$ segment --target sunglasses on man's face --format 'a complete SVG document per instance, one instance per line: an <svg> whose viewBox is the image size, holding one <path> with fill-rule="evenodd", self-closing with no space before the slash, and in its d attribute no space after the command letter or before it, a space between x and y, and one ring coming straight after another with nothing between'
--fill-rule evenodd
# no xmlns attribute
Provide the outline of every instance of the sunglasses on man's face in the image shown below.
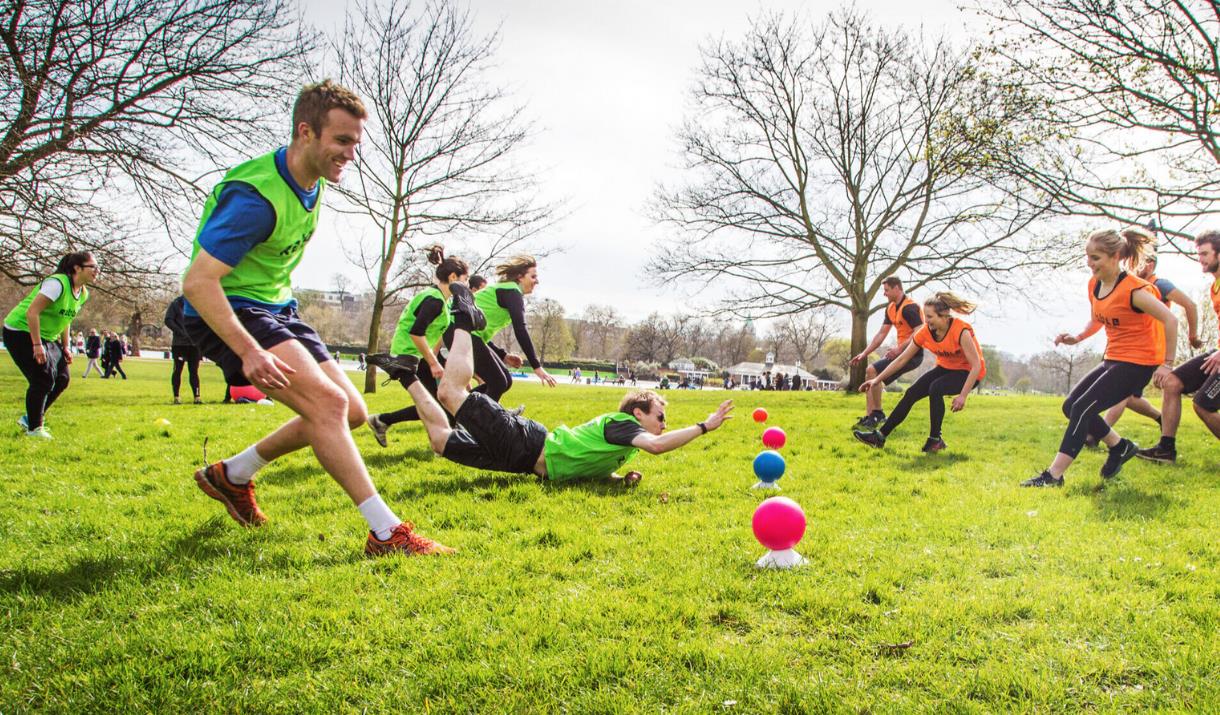
<svg viewBox="0 0 1220 715"><path fill-rule="evenodd" d="M666 421L666 416L664 412L661 412L656 415L656 419L661 423L665 423Z"/></svg>

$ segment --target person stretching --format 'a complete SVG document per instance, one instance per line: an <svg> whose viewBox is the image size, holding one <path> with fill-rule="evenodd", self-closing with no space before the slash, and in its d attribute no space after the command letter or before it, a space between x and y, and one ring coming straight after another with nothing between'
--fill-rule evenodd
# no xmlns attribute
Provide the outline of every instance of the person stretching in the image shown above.
<svg viewBox="0 0 1220 715"><path fill-rule="evenodd" d="M1196 414L1216 438L1220 439L1220 356L1220 350L1213 350L1189 360L1178 367L1161 384L1163 394L1161 428L1161 438L1156 446L1136 452L1140 458L1157 463L1168 464L1177 462L1176 433L1180 423L1183 395L1193 395L1193 407ZM1197 256L1203 271L1211 276L1210 298L1215 315L1220 321L1220 231L1208 230L1199 235L1196 240Z"/></svg>
<svg viewBox="0 0 1220 715"><path fill-rule="evenodd" d="M1151 380L1159 387L1170 373L1177 344L1177 320L1151 284L1122 270L1124 264L1133 269L1140 267L1153 242L1147 232L1100 230L1089 235L1085 246L1086 262L1093 275L1088 284L1088 295L1091 305L1090 321L1082 332L1076 335L1062 333L1056 337L1055 344L1075 345L1104 328L1107 341L1102 363L1073 388L1063 404L1063 412L1069 421L1056 456L1048 468L1020 484L1025 487L1058 487L1064 484L1063 476L1084 445L1086 436L1091 434L1110 449L1100 473L1103 479L1111 479L1118 475L1124 464L1136 455L1139 447L1129 439L1121 437L1101 416L1104 411L1142 390Z"/></svg>
<svg viewBox="0 0 1220 715"><path fill-rule="evenodd" d="M415 295L402 312L388 353L369 354L366 361L384 371L391 366L416 365L415 372L420 382L435 398L439 379L444 375L444 367L440 357L434 351L450 323L449 308L449 285L453 280L466 281L469 271L468 264L460 258L446 257L440 244L426 248L428 262L435 266L435 285ZM370 414L368 424L381 447L387 447L386 435L391 425L420 419L417 408L413 405L393 412ZM405 362L399 362L404 357L412 358Z"/></svg>
<svg viewBox="0 0 1220 715"><path fill-rule="evenodd" d="M887 373L888 377L883 380L875 379L904 353L911 342L914 334L923 324L923 314L915 301L905 294L901 280L893 275L883 280L882 291L887 300L884 320L879 330L865 349L851 358L850 363L854 365L866 360L885 340L892 326L897 328L897 345L887 351L883 358L866 368L866 380L871 386L866 392L866 414L857 421L856 427L863 430L873 430L887 418L882 408L884 387L902 375L918 368L923 362L923 350L919 349L896 370Z"/></svg>
<svg viewBox="0 0 1220 715"><path fill-rule="evenodd" d="M486 321L465 284L451 283L453 319L452 342L445 370L438 389L439 403L420 382L409 364L399 365L395 377L402 380L416 403L434 452L452 461L475 469L534 475L553 482L582 478L610 478L635 483L641 478L637 471L620 476L615 472L641 449L655 455L675 450L720 427L731 416L732 400L726 400L702 422L666 433L665 399L650 390L632 391L623 398L617 412L604 414L574 428L560 427L550 432L541 424L505 409L487 394L467 390L474 371L473 332L483 327ZM455 415L460 428L451 427L445 410Z"/></svg>
<svg viewBox="0 0 1220 715"><path fill-rule="evenodd" d="M856 439L875 448L883 447L888 437L905 419L916 402L926 397L929 401L929 435L921 451L932 454L946 448L942 435L942 425L945 413L944 396L957 393L950 407L955 412L963 410L969 394L986 375L986 365L972 326L951 313L971 314L977 306L949 292L939 292L925 302L923 311L926 321L914 334L904 350L877 375L860 386L860 392L866 392L883 383L888 378L906 371L906 363L926 348L936 356L936 366L916 380L905 392L879 430L852 430Z"/></svg>

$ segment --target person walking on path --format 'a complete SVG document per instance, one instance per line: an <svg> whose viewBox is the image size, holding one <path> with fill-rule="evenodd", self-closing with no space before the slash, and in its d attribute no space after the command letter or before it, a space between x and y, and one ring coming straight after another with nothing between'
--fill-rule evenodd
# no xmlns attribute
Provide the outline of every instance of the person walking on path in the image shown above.
<svg viewBox="0 0 1220 715"><path fill-rule="evenodd" d="M268 521L255 499L254 476L266 463L305 447L311 447L322 468L343 488L368 525L365 554L447 554L454 550L416 533L412 524L399 519L378 493L350 432L365 423L368 411L360 394L313 329L299 318L292 292L292 274L317 226L322 198L328 183L338 181L357 152L367 112L361 100L348 89L328 80L306 86L298 95L292 113L292 136L290 144L231 168L206 201L183 282L185 323L189 335L204 355L218 363L231 385L253 385L298 415L239 454L199 469L193 477L204 494L222 503L232 518L243 526L258 526Z"/></svg>
<svg viewBox="0 0 1220 715"><path fill-rule="evenodd" d="M45 279L8 313L3 322L3 338L7 351L28 382L25 398L25 413L17 420L27 436L50 440L51 435L44 425L45 413L69 386L72 357L69 344L71 324L89 298L88 285L95 281L99 273L99 267L91 252L74 252L61 257L53 274Z"/></svg>
<svg viewBox="0 0 1220 715"><path fill-rule="evenodd" d="M89 333L85 341L85 354L88 362L81 379L85 379L92 370L100 376L103 372L102 368L97 361L101 355L102 341L96 329L90 329Z"/></svg>
<svg viewBox="0 0 1220 715"><path fill-rule="evenodd" d="M123 345L118 335L111 331L109 331L103 347L106 371L102 377L108 378L112 377L116 371L125 381L127 377L121 365L124 355Z"/></svg>

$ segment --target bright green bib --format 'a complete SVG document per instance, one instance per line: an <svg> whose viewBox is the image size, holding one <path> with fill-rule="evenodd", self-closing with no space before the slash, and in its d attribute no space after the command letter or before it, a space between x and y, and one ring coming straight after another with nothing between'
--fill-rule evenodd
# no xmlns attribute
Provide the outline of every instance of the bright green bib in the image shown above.
<svg viewBox="0 0 1220 715"><path fill-rule="evenodd" d="M231 169L213 190L206 202L193 245L192 262L201 249L198 238L216 206L223 187L230 182L241 182L254 188L272 207L276 215L275 227L268 239L253 247L220 282L226 296L238 296L269 304L286 304L292 300L291 273L302 259L304 248L316 229L319 209L326 182L319 178L317 201L312 212L305 209L296 193L280 174L275 164L275 151L240 164Z"/></svg>
<svg viewBox="0 0 1220 715"><path fill-rule="evenodd" d="M559 481L577 478L598 478L608 476L639 452L636 447L611 444L604 439L605 426L612 421L629 421L640 424L634 416L619 412L605 414L575 428L561 426L548 433L545 444L545 457L548 479Z"/></svg>
<svg viewBox="0 0 1220 715"><path fill-rule="evenodd" d="M489 343L499 331L511 323L511 317L507 310L499 305L497 297L498 290L505 289L522 292L519 284L514 281L510 281L487 286L475 294L475 302L486 318L486 327L482 330L475 332L474 335L482 339L485 343Z"/></svg>
<svg viewBox="0 0 1220 715"><path fill-rule="evenodd" d="M415 295L401 314L391 345L390 352L394 355L409 355L423 357L412 340L409 332L415 321L415 314L425 299L432 297L442 301L445 307L426 329L424 338L429 346L435 346L451 322L448 302L439 288L432 287Z"/></svg>
<svg viewBox="0 0 1220 715"><path fill-rule="evenodd" d="M39 331L42 339L48 341L56 341L74 319L83 305L88 299L89 295L87 287L82 287L79 298L73 295L70 278L63 274L55 274L50 277L59 281L63 289L59 298L45 308L39 315ZM21 331L30 332L26 314L40 290L41 282L17 306L12 309L4 320L4 324Z"/></svg>

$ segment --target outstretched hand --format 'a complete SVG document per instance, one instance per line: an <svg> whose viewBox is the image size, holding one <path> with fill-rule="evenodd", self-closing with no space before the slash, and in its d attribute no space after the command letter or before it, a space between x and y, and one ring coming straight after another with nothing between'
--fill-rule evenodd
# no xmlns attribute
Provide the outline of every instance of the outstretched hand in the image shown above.
<svg viewBox="0 0 1220 715"><path fill-rule="evenodd" d="M557 383L554 377L549 374L544 368L540 367L534 370L535 375L539 378L542 383L551 387L555 387Z"/></svg>
<svg viewBox="0 0 1220 715"><path fill-rule="evenodd" d="M1053 344L1057 346L1061 344L1068 345L1075 345L1081 341L1075 336L1065 332L1066 333L1061 333L1055 337Z"/></svg>
<svg viewBox="0 0 1220 715"><path fill-rule="evenodd" d="M731 412L733 408L733 403L731 399L723 401L716 411L710 414L708 418L703 423L707 428L709 432L718 428L727 420L732 418Z"/></svg>
<svg viewBox="0 0 1220 715"><path fill-rule="evenodd" d="M871 380L867 380L862 383L858 389L859 392L864 393L870 391L877 380L873 379Z"/></svg>

